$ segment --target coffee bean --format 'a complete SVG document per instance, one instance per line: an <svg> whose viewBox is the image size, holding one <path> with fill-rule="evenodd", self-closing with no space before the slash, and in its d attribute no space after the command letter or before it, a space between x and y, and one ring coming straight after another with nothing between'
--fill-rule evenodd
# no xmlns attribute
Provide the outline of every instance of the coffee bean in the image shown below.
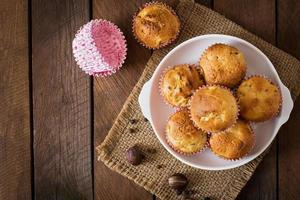
<svg viewBox="0 0 300 200"><path fill-rule="evenodd" d="M132 124L135 124L137 121L135 119L131 119L128 121Z"/></svg>
<svg viewBox="0 0 300 200"><path fill-rule="evenodd" d="M153 148L149 148L148 147L147 152L151 154L155 154L157 151L157 150Z"/></svg>
<svg viewBox="0 0 300 200"><path fill-rule="evenodd" d="M129 133L134 133L135 131L135 129L131 128L129 128Z"/></svg>
<svg viewBox="0 0 300 200"><path fill-rule="evenodd" d="M156 168L159 169L163 168L163 165L157 165Z"/></svg>

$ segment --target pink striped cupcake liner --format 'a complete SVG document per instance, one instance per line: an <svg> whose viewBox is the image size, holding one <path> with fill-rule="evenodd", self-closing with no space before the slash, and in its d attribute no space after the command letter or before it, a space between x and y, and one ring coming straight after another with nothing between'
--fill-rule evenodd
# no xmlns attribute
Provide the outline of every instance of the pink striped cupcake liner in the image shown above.
<svg viewBox="0 0 300 200"><path fill-rule="evenodd" d="M107 76L117 72L122 66L126 58L127 52L127 46L125 38L122 32L117 26L110 22L106 20L101 19L97 19L89 22L80 28L76 34L72 44L74 57L76 62L82 70L86 73L90 75L97 76Z"/></svg>

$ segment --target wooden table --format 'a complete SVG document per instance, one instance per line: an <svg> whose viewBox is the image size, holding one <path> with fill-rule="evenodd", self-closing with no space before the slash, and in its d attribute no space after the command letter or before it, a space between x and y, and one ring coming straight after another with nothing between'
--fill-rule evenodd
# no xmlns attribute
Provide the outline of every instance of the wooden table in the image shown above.
<svg viewBox="0 0 300 200"><path fill-rule="evenodd" d="M142 72L145 64L152 52L140 46L133 38L131 31L131 17L140 5L147 1L101 0L62 0L58 1L48 0L0 0L0 7L0 145L0 199L73 199L129 200L138 199L147 200L156 199L154 196L132 182L112 171L96 160L95 147L103 140L126 99ZM273 44L300 58L300 1L292 0L203 0L198 2L219 12ZM270 151L249 182L239 195L239 199L300 199L300 135L300 103L298 99L290 120L282 128ZM125 66L116 75L105 78L92 78L84 74L76 65L72 56L71 43L77 29L92 18L105 18L114 22L123 30L128 41L129 50ZM175 7L179 0L172 0L167 3Z"/></svg>

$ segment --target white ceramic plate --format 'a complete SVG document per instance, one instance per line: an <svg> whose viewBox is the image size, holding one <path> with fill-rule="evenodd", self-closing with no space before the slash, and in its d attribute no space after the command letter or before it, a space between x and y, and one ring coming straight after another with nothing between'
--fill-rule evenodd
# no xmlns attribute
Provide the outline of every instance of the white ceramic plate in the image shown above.
<svg viewBox="0 0 300 200"><path fill-rule="evenodd" d="M163 146L176 158L184 163L193 167L208 170L222 170L234 168L245 164L256 158L258 156L269 146L275 137L279 129L288 119L293 107L293 102L289 90L281 81L274 67L268 58L256 47L246 41L236 37L225 35L212 34L208 35L204 35L192 38L180 44L166 55L162 60L155 71L151 79L144 85L139 97L139 101L143 114L150 122L157 137ZM266 122L253 125L256 141L255 145L251 152L245 157L237 161L227 161L216 156L208 149L202 152L192 156L185 156L176 152L167 144L164 136L164 132L167 119L174 109L165 104L159 93L159 80L162 72L166 67L185 63L193 64L198 62L200 56L207 47L216 43L224 43L234 46L240 50L245 56L248 68L247 75L258 74L266 75L268 77L275 83L279 84L283 98L282 110L279 116Z"/></svg>

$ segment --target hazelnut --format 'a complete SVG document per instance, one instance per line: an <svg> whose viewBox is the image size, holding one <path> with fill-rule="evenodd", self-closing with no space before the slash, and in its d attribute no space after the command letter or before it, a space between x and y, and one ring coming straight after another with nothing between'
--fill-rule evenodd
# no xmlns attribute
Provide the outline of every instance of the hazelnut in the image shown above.
<svg viewBox="0 0 300 200"><path fill-rule="evenodd" d="M126 151L126 157L127 161L133 165L139 165L145 157L141 151L140 151L136 145L130 148Z"/></svg>
<svg viewBox="0 0 300 200"><path fill-rule="evenodd" d="M188 183L188 180L185 175L184 175L180 173L177 173L173 174L173 175L169 177L168 182L170 187L176 191L176 194L180 195L185 189Z"/></svg>

